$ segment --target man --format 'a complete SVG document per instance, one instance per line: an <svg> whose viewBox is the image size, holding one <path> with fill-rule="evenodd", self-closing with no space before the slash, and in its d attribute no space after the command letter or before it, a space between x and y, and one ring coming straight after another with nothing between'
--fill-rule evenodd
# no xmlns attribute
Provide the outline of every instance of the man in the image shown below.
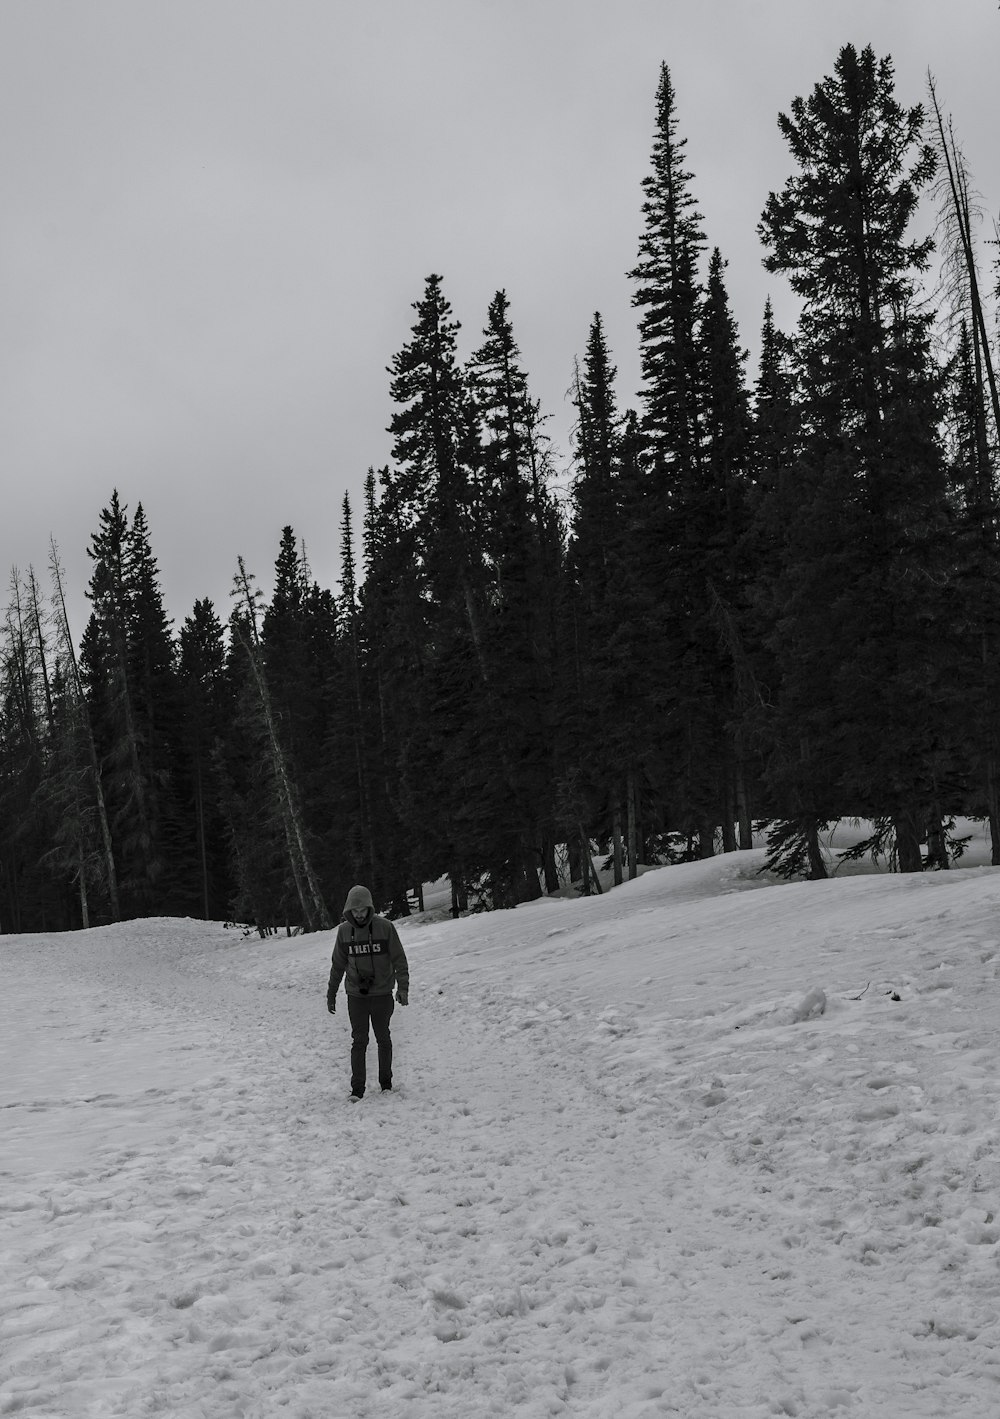
<svg viewBox="0 0 1000 1419"><path fill-rule="evenodd" d="M366 1058L370 1028L374 1033L378 1049L378 1078L383 1091L392 1090L392 1047L389 1024L394 1009L393 986L397 988L396 998L402 1007L408 1004L408 963L393 922L375 914L372 896L365 886L355 886L349 892L333 951L327 994L328 1011L335 1013L337 992L344 977L352 1035L351 1058L351 1094L353 1099L363 1098L366 1085Z"/></svg>

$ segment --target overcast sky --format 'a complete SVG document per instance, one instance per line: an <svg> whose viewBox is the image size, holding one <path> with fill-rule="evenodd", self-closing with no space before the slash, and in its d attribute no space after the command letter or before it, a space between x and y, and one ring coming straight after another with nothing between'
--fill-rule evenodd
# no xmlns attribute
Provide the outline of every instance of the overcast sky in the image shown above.
<svg viewBox="0 0 1000 1419"><path fill-rule="evenodd" d="M0 573L32 563L45 576L50 533L57 538L76 597L90 574L85 548L115 485L131 510L144 503L170 614L178 625L198 597L211 596L224 619L238 553L268 589L282 525L304 537L316 580L335 585L341 500L349 490L359 513L365 469L388 460L388 362L406 340L427 273L441 272L467 354L477 344L493 292L505 287L524 360L558 446L565 451L571 418L565 395L594 310L602 311L628 405L638 386L637 340L626 271L635 260L660 61L670 64L696 193L710 243L722 249L744 344L755 350L765 296L790 313L782 282L764 272L755 228L767 197L793 170L775 116L829 72L844 42L894 56L900 100L921 102L930 65L990 212L999 211L1000 18L993 0L323 0L0 0L0 477Z"/></svg>

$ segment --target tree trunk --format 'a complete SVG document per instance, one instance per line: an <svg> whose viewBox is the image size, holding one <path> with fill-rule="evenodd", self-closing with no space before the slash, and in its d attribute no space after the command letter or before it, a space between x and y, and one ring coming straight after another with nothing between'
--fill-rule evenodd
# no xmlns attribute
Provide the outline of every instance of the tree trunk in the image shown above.
<svg viewBox="0 0 1000 1419"><path fill-rule="evenodd" d="M735 806L727 792L727 798L722 825L723 847L724 854L737 851L737 843L735 813Z"/></svg>
<svg viewBox="0 0 1000 1419"><path fill-rule="evenodd" d="M920 847L920 836L915 813L910 810L902 810L892 816L896 839L897 868L900 873L915 873L923 870L923 862Z"/></svg>
<svg viewBox="0 0 1000 1419"><path fill-rule="evenodd" d="M1000 781L998 775L997 735L995 730L994 701L991 668L992 659L989 638L984 630L980 638L981 657L983 668L983 691L986 720L986 730L987 744L985 760L987 807L991 841L991 863L995 866L1000 865Z"/></svg>
<svg viewBox="0 0 1000 1419"><path fill-rule="evenodd" d="M453 917L458 918L462 912L468 910L468 901L466 889L464 883L459 875L453 874L450 877L452 901L451 913Z"/></svg>
<svg viewBox="0 0 1000 1419"><path fill-rule="evenodd" d="M806 841L809 866L808 880L823 880L827 878L826 862L823 856L819 839L818 825L815 818L810 817L804 821L803 828Z"/></svg>
<svg viewBox="0 0 1000 1419"><path fill-rule="evenodd" d="M998 791L997 761L995 753L991 751L986 761L988 813L991 841L991 865L1000 866L1000 795Z"/></svg>
<svg viewBox="0 0 1000 1419"><path fill-rule="evenodd" d="M622 817L620 807L616 806L613 811L612 820L614 884L619 887L623 881Z"/></svg>
<svg viewBox="0 0 1000 1419"><path fill-rule="evenodd" d="M928 868L932 866L938 870L948 870L950 866L945 829L944 830L942 815L939 808L935 808L929 819L927 829L928 854L927 861Z"/></svg>
<svg viewBox="0 0 1000 1419"><path fill-rule="evenodd" d="M559 891L560 884L555 855L555 843L548 837L544 840L542 852L545 887L546 894L553 895Z"/></svg>
<svg viewBox="0 0 1000 1419"><path fill-rule="evenodd" d="M307 885L296 849L281 788L279 786L279 809L285 841L287 858L307 930L311 932L317 929L317 919L307 891Z"/></svg>
<svg viewBox="0 0 1000 1419"><path fill-rule="evenodd" d="M603 892L598 873L591 856L589 839L581 823L578 827L583 867L584 895L590 895L590 885L592 881L596 895L601 895Z"/></svg>
<svg viewBox="0 0 1000 1419"><path fill-rule="evenodd" d="M204 819L204 802L200 743L196 740L194 747L194 759L195 771L194 775L196 835L202 890L202 904L204 920L210 920L209 892L207 858L207 850Z"/></svg>
<svg viewBox="0 0 1000 1419"><path fill-rule="evenodd" d="M118 882L111 832L101 778L101 772L88 708L80 679L77 659L70 629L62 581L62 573L54 540L51 544L51 566L58 601L59 619L59 631L71 670L74 706L79 710L86 740L92 782L100 827L112 920L117 923L121 918Z"/></svg>
<svg viewBox="0 0 1000 1419"><path fill-rule="evenodd" d="M745 768L742 759L738 759L736 764L735 775L736 808L739 831L739 847L743 850L750 850L753 846L753 835L752 816L747 794Z"/></svg>
<svg viewBox="0 0 1000 1419"><path fill-rule="evenodd" d="M627 847L629 866L629 879L634 880L638 874L638 847L636 793L634 772L630 769L627 775L626 787L627 801Z"/></svg>
<svg viewBox="0 0 1000 1419"><path fill-rule="evenodd" d="M81 845L78 844L78 875L82 929L87 930L89 926L89 907L87 891L84 853Z"/></svg>
<svg viewBox="0 0 1000 1419"><path fill-rule="evenodd" d="M526 848L523 852L520 866L520 889L518 893L518 900L523 902L537 900L543 895L536 864L536 853L534 849Z"/></svg>
<svg viewBox="0 0 1000 1419"><path fill-rule="evenodd" d="M579 844L575 835L571 835L566 843L569 879L570 884L574 883L578 878L582 878L583 872L580 857Z"/></svg>

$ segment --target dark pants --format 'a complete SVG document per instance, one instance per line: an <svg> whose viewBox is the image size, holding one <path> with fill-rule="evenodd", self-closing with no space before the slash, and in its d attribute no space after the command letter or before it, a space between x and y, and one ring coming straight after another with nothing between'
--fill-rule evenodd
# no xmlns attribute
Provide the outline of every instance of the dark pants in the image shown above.
<svg viewBox="0 0 1000 1419"><path fill-rule="evenodd" d="M349 995L347 999L352 1032L351 1063L351 1092L357 1095L364 1094L366 1083L366 1055L369 1039L369 1025L374 1033L378 1048L378 1072L379 1082L383 1089L392 1087L392 1047L389 1024L394 1008L394 1000L391 994L362 996Z"/></svg>

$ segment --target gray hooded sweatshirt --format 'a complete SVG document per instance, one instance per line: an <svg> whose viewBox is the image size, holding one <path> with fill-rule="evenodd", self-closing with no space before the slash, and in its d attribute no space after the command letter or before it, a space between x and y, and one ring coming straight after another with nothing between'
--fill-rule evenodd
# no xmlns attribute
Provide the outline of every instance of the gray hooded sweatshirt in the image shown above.
<svg viewBox="0 0 1000 1419"><path fill-rule="evenodd" d="M395 985L405 998L408 994L409 976L407 959L394 924L386 918L375 914L371 892L364 886L354 886L348 895L333 951L327 994L328 1006L333 1002L343 979L347 996L391 996Z"/></svg>

